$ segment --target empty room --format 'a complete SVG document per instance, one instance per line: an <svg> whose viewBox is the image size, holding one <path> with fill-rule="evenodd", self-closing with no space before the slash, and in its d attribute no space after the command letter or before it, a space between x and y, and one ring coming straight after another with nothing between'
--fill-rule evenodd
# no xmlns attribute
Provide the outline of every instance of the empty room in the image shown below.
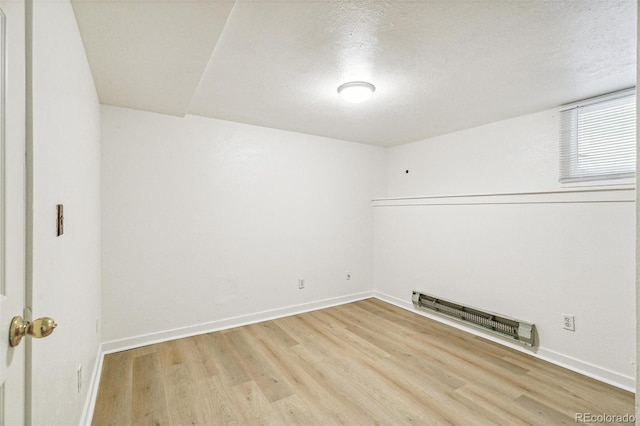
<svg viewBox="0 0 640 426"><path fill-rule="evenodd" d="M453 0L390 1L314 0L75 1L0 0L1 186L0 313L5 331L0 392L0 425L434 424L477 425L636 424L637 359L636 244L636 151L637 5L635 1Z"/></svg>

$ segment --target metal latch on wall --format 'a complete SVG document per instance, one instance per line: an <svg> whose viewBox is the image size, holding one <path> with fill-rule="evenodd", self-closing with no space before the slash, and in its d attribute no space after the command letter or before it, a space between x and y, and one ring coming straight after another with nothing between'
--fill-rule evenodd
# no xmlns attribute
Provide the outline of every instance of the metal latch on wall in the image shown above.
<svg viewBox="0 0 640 426"><path fill-rule="evenodd" d="M64 208L62 204L58 204L57 207L57 236L61 236L64 232Z"/></svg>

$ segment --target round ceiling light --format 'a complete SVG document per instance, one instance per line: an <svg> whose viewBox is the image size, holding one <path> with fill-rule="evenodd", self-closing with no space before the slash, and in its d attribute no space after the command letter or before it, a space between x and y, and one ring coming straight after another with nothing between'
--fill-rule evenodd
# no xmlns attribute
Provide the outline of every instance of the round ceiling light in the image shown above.
<svg viewBox="0 0 640 426"><path fill-rule="evenodd" d="M362 81L356 81L352 82L345 83L339 86L337 90L344 100L351 103L358 103L363 102L367 100L371 97L375 90L375 86L370 83Z"/></svg>

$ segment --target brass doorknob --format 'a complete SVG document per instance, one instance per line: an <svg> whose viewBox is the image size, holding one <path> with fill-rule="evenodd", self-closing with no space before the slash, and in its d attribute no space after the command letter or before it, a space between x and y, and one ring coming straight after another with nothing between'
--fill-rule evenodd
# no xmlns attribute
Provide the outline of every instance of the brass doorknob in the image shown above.
<svg viewBox="0 0 640 426"><path fill-rule="evenodd" d="M48 317L38 318L32 322L24 321L21 316L15 316L11 322L9 336L10 346L13 347L17 346L25 335L37 338L47 337L51 334L57 325L53 319Z"/></svg>

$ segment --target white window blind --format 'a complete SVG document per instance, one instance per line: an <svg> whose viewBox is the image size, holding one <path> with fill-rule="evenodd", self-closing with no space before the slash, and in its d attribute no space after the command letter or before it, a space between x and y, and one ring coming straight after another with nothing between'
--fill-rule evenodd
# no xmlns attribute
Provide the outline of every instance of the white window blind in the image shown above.
<svg viewBox="0 0 640 426"><path fill-rule="evenodd" d="M635 93L626 94L601 101L586 101L575 106L561 111L560 182L577 182L591 180L633 177L636 169L636 108Z"/></svg>

